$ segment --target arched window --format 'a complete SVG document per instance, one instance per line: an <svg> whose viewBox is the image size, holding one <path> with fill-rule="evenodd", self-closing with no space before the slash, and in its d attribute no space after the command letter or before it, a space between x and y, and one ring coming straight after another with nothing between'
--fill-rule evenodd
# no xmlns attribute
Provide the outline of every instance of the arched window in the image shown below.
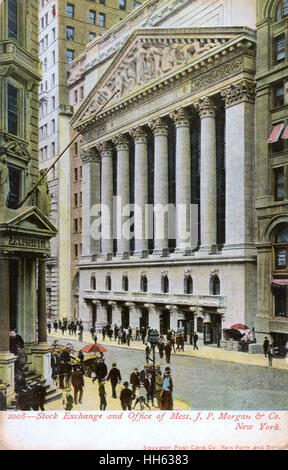
<svg viewBox="0 0 288 470"><path fill-rule="evenodd" d="M283 18L288 16L288 0L280 0L277 6L275 16L275 20L278 21L282 19Z"/></svg>
<svg viewBox="0 0 288 470"><path fill-rule="evenodd" d="M212 276L210 282L210 294L213 295L220 295L220 280L218 276L216 275L214 276Z"/></svg>
<svg viewBox="0 0 288 470"><path fill-rule="evenodd" d="M147 292L148 290L148 281L146 275L142 275L141 277L140 284L140 288L141 292Z"/></svg>
<svg viewBox="0 0 288 470"><path fill-rule="evenodd" d="M284 223L282 224L281 224L276 234L275 239L275 243L274 247L275 251L275 269L280 271L287 270L287 266L288 244L288 223Z"/></svg>
<svg viewBox="0 0 288 470"><path fill-rule="evenodd" d="M169 293L169 279L167 275L163 275L165 276L162 276L161 283L161 287L162 293Z"/></svg>
<svg viewBox="0 0 288 470"><path fill-rule="evenodd" d="M96 280L95 275L92 275L91 278L90 282L91 286L92 291L93 290L96 290Z"/></svg>
<svg viewBox="0 0 288 470"><path fill-rule="evenodd" d="M111 291L112 287L111 277L112 276L108 275L106 277L106 289L107 291Z"/></svg>
<svg viewBox="0 0 288 470"><path fill-rule="evenodd" d="M128 277L127 275L123 275L122 280L122 290L127 292L129 289L129 282Z"/></svg>
<svg viewBox="0 0 288 470"><path fill-rule="evenodd" d="M187 294L192 294L193 292L193 281L191 276L189 275L184 277L184 293Z"/></svg>

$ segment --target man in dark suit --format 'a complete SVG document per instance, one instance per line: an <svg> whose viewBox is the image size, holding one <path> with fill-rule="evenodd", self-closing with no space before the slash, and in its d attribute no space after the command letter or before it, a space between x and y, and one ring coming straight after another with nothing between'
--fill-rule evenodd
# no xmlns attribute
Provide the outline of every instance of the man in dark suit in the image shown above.
<svg viewBox="0 0 288 470"><path fill-rule="evenodd" d="M116 399L117 398L116 391L116 387L119 382L120 380L121 382L121 375L120 370L116 367L116 363L114 361L112 364L112 368L110 369L108 374L107 377L107 381L109 381L110 379L112 390L112 398Z"/></svg>

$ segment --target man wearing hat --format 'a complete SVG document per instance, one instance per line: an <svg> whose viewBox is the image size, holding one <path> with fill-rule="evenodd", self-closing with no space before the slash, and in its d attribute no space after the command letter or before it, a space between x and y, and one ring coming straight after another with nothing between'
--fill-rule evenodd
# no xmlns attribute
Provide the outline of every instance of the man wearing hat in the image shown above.
<svg viewBox="0 0 288 470"><path fill-rule="evenodd" d="M110 369L108 374L107 377L107 381L109 381L110 379L112 390L112 398L116 399L117 398L116 391L116 387L119 381L121 381L121 375L120 370L116 367L116 363L114 361L112 364L112 368Z"/></svg>
<svg viewBox="0 0 288 470"><path fill-rule="evenodd" d="M131 410L132 402L134 396L133 391L129 388L129 384L126 380L123 384L124 388L122 389L120 394L120 398L122 409L123 410Z"/></svg>
<svg viewBox="0 0 288 470"><path fill-rule="evenodd" d="M170 367L166 367L164 373L162 385L162 389L160 397L160 410L173 410L173 400L172 396L173 388L173 382L172 380Z"/></svg>
<svg viewBox="0 0 288 470"><path fill-rule="evenodd" d="M160 397L162 389L162 384L163 380L162 375L161 368L160 364L156 364L155 377L155 397L157 401L157 405L159 409L160 407Z"/></svg>
<svg viewBox="0 0 288 470"><path fill-rule="evenodd" d="M130 383L132 387L133 392L135 395L136 389L140 387L140 376L139 371L137 367L134 367L133 371L130 375Z"/></svg>

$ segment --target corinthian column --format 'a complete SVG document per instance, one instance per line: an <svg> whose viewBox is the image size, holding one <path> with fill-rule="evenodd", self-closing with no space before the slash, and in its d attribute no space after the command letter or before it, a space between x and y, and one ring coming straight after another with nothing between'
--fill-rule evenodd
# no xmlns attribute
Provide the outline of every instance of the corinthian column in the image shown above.
<svg viewBox="0 0 288 470"><path fill-rule="evenodd" d="M145 217L145 207L148 203L148 165L147 142L147 133L143 127L139 127L132 130L131 135L134 140L135 146L135 192L134 205L135 248L135 252L138 253L148 250L148 243L147 232L148 230L147 221Z"/></svg>
<svg viewBox="0 0 288 470"><path fill-rule="evenodd" d="M82 220L82 245L83 247L82 256L89 256L100 253L100 234L99 230L100 224L100 220L93 220L96 216L100 219L100 185L101 161L96 149L95 147L90 149L85 149L81 150L82 170Z"/></svg>
<svg viewBox="0 0 288 470"><path fill-rule="evenodd" d="M246 247L254 241L254 219L253 206L254 178L253 162L254 152L254 110L255 88L254 83L243 81L229 87L221 93L226 105L226 195L226 238L225 249L234 249Z"/></svg>
<svg viewBox="0 0 288 470"><path fill-rule="evenodd" d="M128 137L124 135L121 135L114 138L113 142L117 150L117 192L116 219L117 241L117 253L122 254L130 251L130 242L129 233L123 233L124 224L129 218L129 212L128 208L130 200L129 187L129 142ZM122 213L125 207L125 215Z"/></svg>
<svg viewBox="0 0 288 470"><path fill-rule="evenodd" d="M200 202L201 212L200 216L201 224L201 250L205 251L209 251L216 245L217 235L217 184L216 161L216 133L215 106L211 98L207 97L196 104L201 118L201 161L200 184Z"/></svg>
<svg viewBox="0 0 288 470"><path fill-rule="evenodd" d="M101 157L101 252L104 254L113 253L113 170L112 151L112 147L109 142L105 142L98 145L97 148Z"/></svg>
<svg viewBox="0 0 288 470"><path fill-rule="evenodd" d="M160 253L163 249L168 248L168 215L166 207L168 206L169 199L168 194L168 126L162 118L160 118L152 121L149 125L154 135L154 153L155 157L154 170L154 253L156 254Z"/></svg>
<svg viewBox="0 0 288 470"><path fill-rule="evenodd" d="M176 251L182 252L183 251L191 246L190 219L191 189L191 156L190 127L188 111L182 108L170 114L171 119L174 121L176 129Z"/></svg>

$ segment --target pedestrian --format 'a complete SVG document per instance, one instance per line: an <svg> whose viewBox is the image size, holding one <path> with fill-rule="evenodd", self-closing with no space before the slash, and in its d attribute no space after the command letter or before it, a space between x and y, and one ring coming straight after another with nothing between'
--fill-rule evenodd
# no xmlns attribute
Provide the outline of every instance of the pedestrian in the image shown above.
<svg viewBox="0 0 288 470"><path fill-rule="evenodd" d="M267 336L266 336L263 343L263 348L265 357L267 357L268 350L270 345L270 343Z"/></svg>
<svg viewBox="0 0 288 470"><path fill-rule="evenodd" d="M148 344L146 342L145 345L145 352L146 360L147 364L149 364L150 356L150 348Z"/></svg>
<svg viewBox="0 0 288 470"><path fill-rule="evenodd" d="M173 348L173 352L176 353L175 342L175 336L173 330L172 333L170 340L171 348Z"/></svg>
<svg viewBox="0 0 288 470"><path fill-rule="evenodd" d="M118 335L118 344L119 346L122 342L122 333L120 329L119 328Z"/></svg>
<svg viewBox="0 0 288 470"><path fill-rule="evenodd" d="M82 361L83 363L84 357L84 355L82 351L80 349L78 353L78 357L81 363Z"/></svg>
<svg viewBox="0 0 288 470"><path fill-rule="evenodd" d="M121 381L121 375L120 370L115 366L117 366L115 362L112 363L112 368L110 369L108 374L107 377L107 381L109 381L110 379L112 390L112 398L116 399L117 398L116 391L117 384Z"/></svg>
<svg viewBox="0 0 288 470"><path fill-rule="evenodd" d="M96 345L98 341L97 334L95 334L93 340L94 338L94 342Z"/></svg>
<svg viewBox="0 0 288 470"><path fill-rule="evenodd" d="M83 393L84 381L84 377L82 372L79 366L76 366L76 367L72 373L71 381L74 388L74 404L77 404L77 399L81 405L82 401ZM79 393L79 398L78 396Z"/></svg>
<svg viewBox="0 0 288 470"><path fill-rule="evenodd" d="M140 409L143 410L144 408L144 404L147 408L151 409L149 404L146 399L147 393L143 383L141 381L140 386L138 391L138 395L136 397L135 403L133 408L134 410L139 402L140 406Z"/></svg>
<svg viewBox="0 0 288 470"><path fill-rule="evenodd" d="M143 344L145 344L146 333L146 329L145 326L142 326L141 329L141 335Z"/></svg>
<svg viewBox="0 0 288 470"><path fill-rule="evenodd" d="M106 329L103 325L102 330L102 340L105 341L106 331Z"/></svg>
<svg viewBox="0 0 288 470"><path fill-rule="evenodd" d="M180 333L177 333L176 340L175 339L176 345L176 352L179 351L180 351L181 338Z"/></svg>
<svg viewBox="0 0 288 470"><path fill-rule="evenodd" d="M58 325L57 321L54 321L53 326L54 328L54 332L57 332L58 326Z"/></svg>
<svg viewBox="0 0 288 470"><path fill-rule="evenodd" d="M78 338L79 342L82 342L83 340L83 330L80 329L78 334Z"/></svg>
<svg viewBox="0 0 288 470"><path fill-rule="evenodd" d="M32 392L31 403L32 409L37 412L40 408L41 411L45 411L44 405L45 405L46 390L44 386L40 384L37 384L33 387Z"/></svg>
<svg viewBox="0 0 288 470"><path fill-rule="evenodd" d="M101 410L105 411L107 404L106 396L105 383L106 383L105 379L101 379L100 384L99 382L99 387L98 392L99 390L100 406L100 410Z"/></svg>
<svg viewBox="0 0 288 470"><path fill-rule="evenodd" d="M164 347L165 355L165 357L166 363L170 363L171 354L172 350L171 343L169 342L167 342Z"/></svg>
<svg viewBox="0 0 288 470"><path fill-rule="evenodd" d="M135 332L135 338L137 342L139 340L140 332L139 328L137 326Z"/></svg>
<svg viewBox="0 0 288 470"><path fill-rule="evenodd" d="M184 336L180 334L180 348L184 353Z"/></svg>
<svg viewBox="0 0 288 470"><path fill-rule="evenodd" d="M91 336L93 341L95 330L94 326L93 325L90 330Z"/></svg>
<svg viewBox="0 0 288 470"><path fill-rule="evenodd" d="M196 331L193 336L193 350L197 349L198 351L197 341L198 343L198 335Z"/></svg>
<svg viewBox="0 0 288 470"><path fill-rule="evenodd" d="M119 329L117 325L115 323L114 328L114 341L116 341L118 337L118 333Z"/></svg>
<svg viewBox="0 0 288 470"><path fill-rule="evenodd" d="M158 349L161 360L162 359L164 354L164 341L162 337L160 337L158 343Z"/></svg>
<svg viewBox="0 0 288 470"><path fill-rule="evenodd" d="M157 407L160 408L160 397L162 389L162 384L163 380L162 375L161 368L160 364L156 364L155 377L155 389L154 387L155 396L157 403Z"/></svg>
<svg viewBox="0 0 288 470"><path fill-rule="evenodd" d="M51 363L52 375L51 375L54 382L56 382L58 374L58 362L59 362L58 358L58 354L56 352L52 352L51 357Z"/></svg>
<svg viewBox="0 0 288 470"><path fill-rule="evenodd" d="M29 390L29 386L26 386L28 387L21 389L19 393L17 399L17 406L16 404L17 410L26 411L30 411L31 409L31 403L30 405L31 399L31 390Z"/></svg>
<svg viewBox="0 0 288 470"><path fill-rule="evenodd" d="M126 380L123 384L124 388L122 389L120 394L120 398L122 409L123 410L131 410L133 397L134 397L133 391L129 388L129 384Z"/></svg>
<svg viewBox="0 0 288 470"><path fill-rule="evenodd" d="M138 367L134 367L133 371L130 375L130 383L132 387L132 390L134 394L136 393L136 389L140 387L140 376L139 372Z"/></svg>
<svg viewBox="0 0 288 470"><path fill-rule="evenodd" d="M168 367L166 367L164 373L162 385L162 390L160 396L160 410L173 410L173 400L172 396L173 388L173 383L171 375L171 369Z"/></svg>
<svg viewBox="0 0 288 470"><path fill-rule="evenodd" d="M47 326L48 332L48 334L51 334L51 329L52 325L51 322L48 322Z"/></svg>
<svg viewBox="0 0 288 470"><path fill-rule="evenodd" d="M65 410L70 411L73 409L73 397L70 392L71 390L70 388L65 390L66 391L65 400L64 398L62 402L64 406L64 408Z"/></svg>
<svg viewBox="0 0 288 470"><path fill-rule="evenodd" d="M108 368L107 370L107 365L105 364L105 360L103 356L102 358L100 358L95 367L95 376L92 380L93 384L97 378L99 383L107 376Z"/></svg>
<svg viewBox="0 0 288 470"><path fill-rule="evenodd" d="M153 406L153 388L152 379L152 375L151 373L147 373L145 378L144 381L144 386L146 390L147 395L147 402L151 401L151 402Z"/></svg>
<svg viewBox="0 0 288 470"><path fill-rule="evenodd" d="M269 367L272 367L272 363L274 355L274 349L272 344L270 345L269 346L267 351L268 363Z"/></svg>

